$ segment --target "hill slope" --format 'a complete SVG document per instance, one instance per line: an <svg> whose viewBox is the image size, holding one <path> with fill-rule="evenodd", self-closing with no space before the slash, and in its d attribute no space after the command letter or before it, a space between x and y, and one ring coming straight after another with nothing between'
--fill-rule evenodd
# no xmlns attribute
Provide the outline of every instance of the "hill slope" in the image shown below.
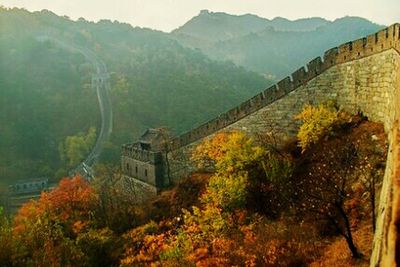
<svg viewBox="0 0 400 267"><path fill-rule="evenodd" d="M107 149L103 153L103 160L118 161L120 145L133 140L148 127L166 126L178 133L206 120L237 104L271 84L258 74L249 72L230 63L221 63L210 60L199 52L183 47L164 33L146 29L133 28L129 25L112 21L89 22L82 19L74 22L64 17L60 17L48 11L30 12L20 9L10 9L0 8L0 88L1 110L0 153L1 165L0 180L12 180L46 175L52 177L58 169L59 176L66 171L66 163L59 154L59 145L65 141L67 136L83 136L92 125L100 130L100 121L96 93L91 87L92 66L83 56L67 50L53 42L44 42L37 39L44 34L92 50L106 64L111 76L111 93L114 117L113 134ZM76 147L69 147L76 157L84 157L86 149L78 141L84 139L74 138Z"/></svg>

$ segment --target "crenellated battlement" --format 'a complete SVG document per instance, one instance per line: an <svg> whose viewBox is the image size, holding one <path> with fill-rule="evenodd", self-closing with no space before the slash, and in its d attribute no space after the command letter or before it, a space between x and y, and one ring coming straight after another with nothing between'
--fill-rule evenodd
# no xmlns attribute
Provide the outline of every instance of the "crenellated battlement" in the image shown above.
<svg viewBox="0 0 400 267"><path fill-rule="evenodd" d="M122 147L122 156L131 157L129 158L134 158L143 162L147 162L153 164L158 163L162 161L162 157L160 152L148 151L150 150L144 150L138 147L133 144L124 144Z"/></svg>
<svg viewBox="0 0 400 267"><path fill-rule="evenodd" d="M323 58L319 57L315 58L308 63L280 81L276 84L270 87L237 106L213 119L171 140L171 149L174 150L187 145L216 132L258 110L280 99L284 96L318 76L326 70L336 65L348 62L377 54L389 49L394 49L400 52L400 24L395 24L376 33L363 38L352 41L330 49L324 53Z"/></svg>

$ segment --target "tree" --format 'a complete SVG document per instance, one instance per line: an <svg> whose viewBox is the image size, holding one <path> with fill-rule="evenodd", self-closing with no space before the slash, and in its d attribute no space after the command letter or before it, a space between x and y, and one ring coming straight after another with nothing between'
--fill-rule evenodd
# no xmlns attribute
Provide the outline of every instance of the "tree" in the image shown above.
<svg viewBox="0 0 400 267"><path fill-rule="evenodd" d="M96 130L94 127L90 127L86 135L80 133L74 136L67 136L64 142L59 144L59 151L60 157L69 167L73 167L79 164L87 155L90 151L96 140Z"/></svg>
<svg viewBox="0 0 400 267"><path fill-rule="evenodd" d="M23 231L28 228L30 223L38 219L43 215L47 216L51 220L60 222L66 225L72 233L72 227L73 223L79 221L86 222L90 222L92 216L91 212L96 204L97 197L92 187L80 176L74 176L76 177L62 179L56 188L49 192L43 192L39 200L29 202L21 208L15 218L14 226L15 232Z"/></svg>
<svg viewBox="0 0 400 267"><path fill-rule="evenodd" d="M98 197L98 204L95 211L98 225L102 227L106 227L118 233L122 233L129 229L138 225L139 221L139 210L137 202L137 189L134 183L131 179L125 179L119 168L109 165L99 164L96 170L97 175L93 181L92 184Z"/></svg>
<svg viewBox="0 0 400 267"><path fill-rule="evenodd" d="M197 163L199 167L209 166L213 165L217 174L227 174L238 173L242 171L247 171L249 166L251 166L255 163L260 162L265 152L261 147L254 144L254 140L247 137L244 133L235 131L230 133L217 133L213 138L206 140L196 148L191 158Z"/></svg>
<svg viewBox="0 0 400 267"><path fill-rule="evenodd" d="M12 266L13 245L12 228L9 220L5 215L3 211L3 207L0 206L0 263L4 266Z"/></svg>
<svg viewBox="0 0 400 267"><path fill-rule="evenodd" d="M298 199L298 208L303 211L314 215L313 219L326 220L334 228L337 233L344 237L351 252L354 258L358 258L361 256L353 240L351 219L350 214L355 205L349 205L354 197L354 192L352 187L354 183L354 166L357 155L357 150L351 140L347 140L347 146L330 146L330 150L322 147L323 151L313 151L311 159L313 162L310 169L307 169L308 175L294 182L294 194Z"/></svg>
<svg viewBox="0 0 400 267"><path fill-rule="evenodd" d="M185 265L195 262L207 265L211 265L224 262L228 265L233 254L243 259L243 255L236 255L236 251L230 255L226 250L226 255L218 255L221 251L220 245L232 242L230 235L240 235L242 226L246 223L246 212L244 208L246 204L248 184L248 172L255 163L260 161L263 155L263 151L261 147L254 145L253 140L247 137L244 133L234 132L230 133L220 133L199 145L193 155L200 165L209 164L214 164L216 172L210 179L204 194L200 197L201 207L192 207L192 211L183 210L183 223L176 232L167 238L163 235L153 236L148 246L153 247L155 242L160 242L165 249L152 255L151 259L174 265Z"/></svg>
<svg viewBox="0 0 400 267"><path fill-rule="evenodd" d="M321 219L327 220L337 233L344 237L354 258L358 258L361 256L353 240L350 214L355 205L348 205L348 202L352 200L352 186L355 181L355 167L357 156L357 150L352 140L343 137L342 143L348 144L346 146L340 145L321 146L321 138L329 134L340 125L343 125L347 114L339 111L333 107L330 103L316 107L308 105L295 118L303 121L297 136L303 153L314 145L314 150L309 152L312 163L311 168L307 170L308 174L297 181L294 181L293 188L294 195L298 198L300 209L314 214ZM320 146L315 146L319 142Z"/></svg>
<svg viewBox="0 0 400 267"><path fill-rule="evenodd" d="M65 177L54 190L42 193L39 200L29 202L22 206L15 218L14 223L13 231L17 248L15 259L19 264L31 266L86 266L88 259L82 250L74 241L78 236L94 226L93 211L96 204L96 196L93 190L87 182L80 177L77 176L70 179Z"/></svg>
<svg viewBox="0 0 400 267"><path fill-rule="evenodd" d="M335 109L332 105L326 105L320 104L317 108L310 105L306 105L303 109L302 112L295 116L295 119L300 120L303 122L298 132L297 136L301 147L303 152L311 145L319 141L322 137L330 132L336 123L340 122L340 117L341 113Z"/></svg>

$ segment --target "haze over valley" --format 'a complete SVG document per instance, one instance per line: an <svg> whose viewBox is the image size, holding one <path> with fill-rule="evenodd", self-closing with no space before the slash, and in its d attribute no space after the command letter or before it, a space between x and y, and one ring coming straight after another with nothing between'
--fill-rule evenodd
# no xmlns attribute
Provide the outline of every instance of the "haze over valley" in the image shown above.
<svg viewBox="0 0 400 267"><path fill-rule="evenodd" d="M348 40L360 37L378 30L381 26L360 18L347 17L330 22L321 18L302 19L291 21L281 18L270 20L251 15L240 16L204 11L170 34L148 29L134 28L127 24L105 20L95 23L81 19L75 22L47 11L31 12L25 10L2 8L0 12L1 33L0 38L1 55L0 72L2 108L2 124L0 152L2 160L0 177L2 182L45 176L55 178L64 175L89 153L95 141L85 138L91 128L100 131L101 121L95 89L91 85L92 75L96 71L83 55L49 40L44 41L39 38L46 36L90 50L107 65L110 76L110 93L114 121L111 137L104 147L100 161L118 163L121 145L136 139L146 128L164 126L179 134L225 111L264 89L325 50Z"/></svg>

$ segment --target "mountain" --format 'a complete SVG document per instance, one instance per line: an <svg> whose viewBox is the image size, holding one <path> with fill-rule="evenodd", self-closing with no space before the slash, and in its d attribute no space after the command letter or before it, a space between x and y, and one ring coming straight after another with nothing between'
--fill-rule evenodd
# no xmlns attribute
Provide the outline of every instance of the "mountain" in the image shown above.
<svg viewBox="0 0 400 267"><path fill-rule="evenodd" d="M194 17L179 28L173 31L172 34L178 36L186 36L191 37L211 43L228 40L234 38L236 38L261 31L267 28L271 27L279 31L308 31L313 30L328 23L327 20L320 18L301 19L293 21L278 17L270 20L250 14L240 15L241 16L232 15L221 12L210 12L207 10L202 10L199 15Z"/></svg>
<svg viewBox="0 0 400 267"><path fill-rule="evenodd" d="M362 18L354 17L346 17L331 21L320 18L308 18L291 21L284 18L277 18L270 20L251 15L236 16L218 12L214 13L203 11L198 15L170 34L183 45L199 49L212 59L224 61L231 61L240 66L274 79L282 78L315 57L320 55L328 49L350 40L360 38L377 31L384 27Z"/></svg>
<svg viewBox="0 0 400 267"><path fill-rule="evenodd" d="M230 64L211 60L198 51L184 47L165 33L148 29L134 28L127 24L105 20L95 23L83 20L72 21L66 17L60 17L49 11L29 12L23 9L0 8L0 182L44 176L52 177L64 175L68 170L68 158L83 159L91 147L84 141L92 126L100 130L100 114L95 90L91 87L92 75L97 69L81 53L77 53L75 47L91 53L105 64L110 75L110 92L114 119L111 139L102 154L102 161L118 163L121 144L134 141L147 127L165 126L179 133L215 116L267 87L272 83L258 74Z"/></svg>

